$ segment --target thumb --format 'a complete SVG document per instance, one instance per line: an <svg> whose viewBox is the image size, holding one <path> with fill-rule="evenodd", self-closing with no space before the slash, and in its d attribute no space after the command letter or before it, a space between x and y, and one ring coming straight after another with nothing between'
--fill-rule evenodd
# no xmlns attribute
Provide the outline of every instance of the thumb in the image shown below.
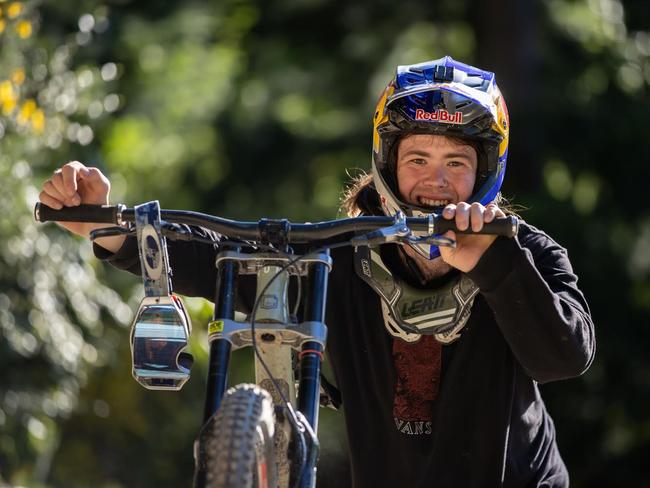
<svg viewBox="0 0 650 488"><path fill-rule="evenodd" d="M83 167L79 169L79 173L80 179L84 179L90 177L92 173L90 169L89 168L84 166L85 167Z"/></svg>

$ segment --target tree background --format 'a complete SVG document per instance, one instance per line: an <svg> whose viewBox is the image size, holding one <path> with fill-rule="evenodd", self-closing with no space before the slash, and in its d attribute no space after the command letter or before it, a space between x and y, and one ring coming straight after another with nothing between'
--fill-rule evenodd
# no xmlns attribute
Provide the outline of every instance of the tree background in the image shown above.
<svg viewBox="0 0 650 488"><path fill-rule="evenodd" d="M0 486L77 487L188 486L192 471L191 443L199 426L206 358L204 325L210 305L194 298L188 301L194 323L192 350L197 359L190 382L177 394L145 391L131 379L127 328L141 293L136 278L106 268L92 258L90 246L51 225L35 225L31 213L43 180L59 165L74 158L102 168L113 182L112 201L132 204L159 198L163 207L195 209L234 218L285 217L295 221L334 218L348 169L369 169L371 121L375 100L396 66L448 55L495 72L509 105L512 129L506 195L528 208L522 215L566 246L597 325L597 360L582 378L542 386L574 486L650 486L646 465L650 454L650 332L650 211L644 191L649 175L650 4L644 0L457 0L389 2L385 0L231 0L186 2L61 0L0 3L0 359ZM323 441L319 486L346 486L345 442L340 415L324 412L320 430ZM249 375L248 356L237 354L233 382Z"/></svg>

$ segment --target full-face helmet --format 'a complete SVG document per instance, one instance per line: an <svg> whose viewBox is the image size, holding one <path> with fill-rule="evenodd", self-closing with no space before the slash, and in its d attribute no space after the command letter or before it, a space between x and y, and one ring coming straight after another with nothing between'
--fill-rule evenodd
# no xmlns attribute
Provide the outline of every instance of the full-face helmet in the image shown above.
<svg viewBox="0 0 650 488"><path fill-rule="evenodd" d="M396 167L396 148L401 137L413 134L435 134L465 140L477 147L478 165L474 191L468 203L479 202L486 205L496 198L501 187L505 173L508 148L509 119L506 104L496 84L494 74L456 61L447 56L440 59L407 66L398 66L395 77L389 83L378 102L374 115L372 168L373 178L384 212L390 216L401 210L408 216L425 216L432 212L440 212L442 208L422 207L406 203L398 190ZM439 256L438 246L418 244L413 246L418 253L430 259Z"/></svg>

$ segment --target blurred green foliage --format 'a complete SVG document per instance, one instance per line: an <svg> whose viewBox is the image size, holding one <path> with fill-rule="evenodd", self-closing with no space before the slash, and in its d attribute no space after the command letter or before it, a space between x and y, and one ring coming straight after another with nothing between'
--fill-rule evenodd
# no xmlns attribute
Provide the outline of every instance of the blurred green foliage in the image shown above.
<svg viewBox="0 0 650 488"><path fill-rule="evenodd" d="M86 386L95 368L113 364L117 343L131 317L131 311L117 291L100 283L101 269L93 259L89 244L80 242L56 228L39 228L32 217L33 205L38 196L40 182L52 168L52 159L80 148L82 154L92 154L94 133L87 112L90 105L102 98L107 88L101 80L99 67L94 64L73 65L72 59L79 46L72 35L43 39L35 35L42 19L32 4L14 2L1 4L0 102L2 113L0 121L0 174L3 190L0 194L0 311L0 366L3 372L0 388L0 478L13 484L44 485L50 473L52 461L62 442L62 425L76 412L81 388Z"/></svg>
<svg viewBox="0 0 650 488"><path fill-rule="evenodd" d="M91 247L53 226L36 226L30 213L43 180L59 165L74 158L99 167L111 177L113 202L135 203L158 198L164 207L195 209L234 218L284 217L310 221L337 216L337 204L348 173L369 168L371 117L376 99L395 66L448 55L495 71L509 104L512 128L506 193L528 209L523 216L567 247L598 326L598 359L584 378L543 386L574 486L650 486L645 466L650 450L650 362L646 350L650 337L650 215L644 189L649 176L647 118L650 108L650 6L645 0L499 0L495 2L403 0L398 7L391 1L296 0L187 2L64 0L57 2L0 2L0 257L0 486L187 486L192 472L191 445L200 423L207 353L204 326L211 309L204 300L189 300L194 326L192 350L197 359L190 382L177 394L144 391L130 377L127 323L141 293L134 278L105 268L92 258ZM320 432L323 442L320 485L346 485L345 445L340 415L323 412ZM237 353L232 383L250 377L250 356Z"/></svg>

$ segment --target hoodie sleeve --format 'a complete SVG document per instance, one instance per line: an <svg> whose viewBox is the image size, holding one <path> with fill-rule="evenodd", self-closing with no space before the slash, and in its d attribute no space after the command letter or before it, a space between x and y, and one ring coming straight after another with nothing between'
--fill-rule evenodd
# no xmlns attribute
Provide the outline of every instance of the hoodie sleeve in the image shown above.
<svg viewBox="0 0 650 488"><path fill-rule="evenodd" d="M585 298L577 286L578 277L574 274L565 250L544 233L525 224L520 227L520 235L512 239L498 237L468 275L477 285L493 312L498 326L516 358L529 376L541 383L578 376L585 372L593 360L595 352L595 338L594 327Z"/></svg>

